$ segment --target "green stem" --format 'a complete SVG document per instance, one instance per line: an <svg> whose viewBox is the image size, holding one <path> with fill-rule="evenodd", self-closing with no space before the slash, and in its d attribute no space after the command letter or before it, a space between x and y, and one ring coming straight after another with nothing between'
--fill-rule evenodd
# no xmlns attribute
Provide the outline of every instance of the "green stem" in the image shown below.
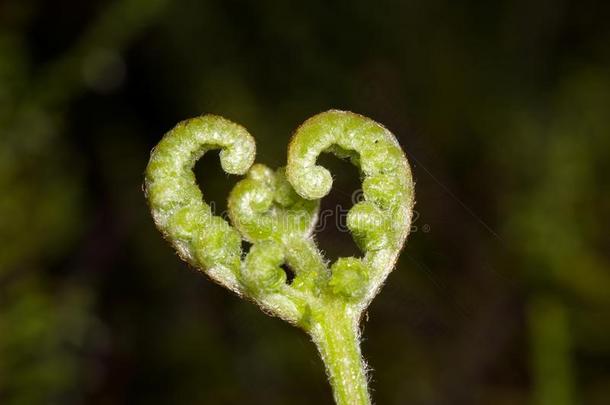
<svg viewBox="0 0 610 405"><path fill-rule="evenodd" d="M574 391L574 378L572 374L571 353L571 344L569 314L565 304L556 296L549 294L541 294L529 300L528 309L528 318L532 351L531 355L534 383L534 393L533 404L538 405L571 405L577 403Z"/></svg>
<svg viewBox="0 0 610 405"><path fill-rule="evenodd" d="M331 304L324 307L313 320L309 331L318 349L325 364L337 405L370 405L371 401L369 395L365 367L360 351L358 319L357 311L344 304Z"/></svg>

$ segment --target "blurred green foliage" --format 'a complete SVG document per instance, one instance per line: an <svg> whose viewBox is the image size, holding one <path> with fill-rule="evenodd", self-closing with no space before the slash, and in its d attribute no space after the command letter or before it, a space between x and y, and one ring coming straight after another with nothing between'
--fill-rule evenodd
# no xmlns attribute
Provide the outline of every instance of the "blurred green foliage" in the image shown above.
<svg viewBox="0 0 610 405"><path fill-rule="evenodd" d="M380 404L605 404L610 393L610 240L606 229L610 221L610 47L609 4L597 1L503 1L305 2L294 4L265 1L77 1L4 0L0 11L0 404L150 403L292 404L329 403L331 395L313 345L296 330L264 315L183 266L154 229L140 187L149 149L178 121L205 112L220 114L247 127L261 146L256 160L274 167L283 166L289 133L307 117L330 108L353 110L383 123L397 135L414 165L418 217L399 265L372 306L363 351L374 372L373 393ZM218 210L238 177L222 174L215 154L208 155L196 166L208 201L217 201ZM335 189L322 208L333 208L333 201L348 205L359 183L355 169L333 158L322 159L336 177ZM329 228L318 237L330 257L357 250L347 234Z"/></svg>

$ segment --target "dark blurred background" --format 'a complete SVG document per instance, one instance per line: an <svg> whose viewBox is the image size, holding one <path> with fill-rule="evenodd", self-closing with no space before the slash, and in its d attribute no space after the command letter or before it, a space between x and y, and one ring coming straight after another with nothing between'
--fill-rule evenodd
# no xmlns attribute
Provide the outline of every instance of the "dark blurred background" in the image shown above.
<svg viewBox="0 0 610 405"><path fill-rule="evenodd" d="M538 405L609 404L610 390L610 67L610 3L601 1L449 1L307 2L159 0L87 1L3 0L0 4L0 404L331 404L331 392L315 348L304 333L228 293L182 263L154 228L140 187L149 151L164 133L181 120L207 112L220 114L247 127L258 142L257 161L277 168L284 164L290 133L310 115L332 108L351 110L380 121L396 134L411 160L416 181L416 222L399 264L368 311L362 348L372 370L372 393L378 404L534 404ZM207 154L195 168L206 198L222 210L227 193L240 178L222 173L216 152ZM326 155L322 160L336 176L335 187L323 206L349 205L359 186L357 169ZM330 258L358 253L349 235L328 228L317 237Z"/></svg>

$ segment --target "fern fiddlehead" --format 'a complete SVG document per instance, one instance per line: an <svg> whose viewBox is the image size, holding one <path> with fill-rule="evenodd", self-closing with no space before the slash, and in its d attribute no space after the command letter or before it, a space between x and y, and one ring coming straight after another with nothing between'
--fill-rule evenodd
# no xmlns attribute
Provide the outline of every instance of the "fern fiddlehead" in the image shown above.
<svg viewBox="0 0 610 405"><path fill-rule="evenodd" d="M310 334L322 355L337 404L370 404L365 368L359 348L359 322L362 314L392 270L409 231L414 201L412 177L407 160L395 137L380 124L354 113L333 110L313 116L297 129L289 146L287 167L274 171L262 164L253 164L255 151L254 140L245 129L222 118L208 115L182 122L167 134L152 152L145 176L145 191L155 223L183 259L206 273L216 282L255 302L266 311L300 327ZM364 200L353 206L348 213L347 225L364 256L340 258L329 266L312 237L321 198L327 195L332 186L332 175L315 161L323 152L331 152L341 158L347 158L361 170ZM220 149L221 166L228 173L246 175L232 190L228 199L229 215L233 226L213 214L203 198L192 171L195 162L209 149ZM253 245L244 257L240 247L242 238ZM283 266L290 266L296 277L288 283Z"/></svg>

